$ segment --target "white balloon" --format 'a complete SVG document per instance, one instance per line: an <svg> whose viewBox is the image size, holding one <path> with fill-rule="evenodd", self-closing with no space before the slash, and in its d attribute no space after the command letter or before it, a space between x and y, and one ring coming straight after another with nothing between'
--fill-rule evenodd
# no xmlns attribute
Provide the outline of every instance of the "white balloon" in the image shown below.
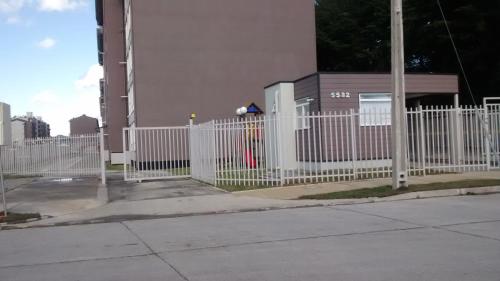
<svg viewBox="0 0 500 281"><path fill-rule="evenodd" d="M246 107L241 107L241 109L240 109L242 114L246 114L248 111Z"/></svg>

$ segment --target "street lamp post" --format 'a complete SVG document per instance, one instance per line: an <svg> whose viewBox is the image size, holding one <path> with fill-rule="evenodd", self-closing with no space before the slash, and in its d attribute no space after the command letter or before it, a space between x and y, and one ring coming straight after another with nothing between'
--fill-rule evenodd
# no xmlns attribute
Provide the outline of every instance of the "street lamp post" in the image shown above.
<svg viewBox="0 0 500 281"><path fill-rule="evenodd" d="M392 77L392 131L392 185L393 189L397 189L408 186L407 177L407 146L406 137L407 133L406 124L405 84L404 69L404 54L403 19L403 13L402 0L391 0L391 39Z"/></svg>

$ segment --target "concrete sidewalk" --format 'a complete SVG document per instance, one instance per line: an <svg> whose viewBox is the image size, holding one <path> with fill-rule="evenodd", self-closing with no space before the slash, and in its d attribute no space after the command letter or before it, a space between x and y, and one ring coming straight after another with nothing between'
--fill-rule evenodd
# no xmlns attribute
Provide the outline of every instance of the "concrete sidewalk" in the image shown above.
<svg viewBox="0 0 500 281"><path fill-rule="evenodd" d="M227 213L231 213L317 206L332 206L337 205L367 203L381 201L402 200L427 197L461 195L470 193L466 191L457 192L448 189L445 193L438 191L428 191L426 196L411 193L395 196L398 198L366 199L321 200L290 200L302 195L378 186L390 184L390 179L380 179L378 180L364 181L345 183L329 183L315 185L282 187L234 193L225 193L191 180L154 182L138 184L130 183L120 186L120 182L112 183L110 189L111 198L117 199L106 204L64 213L56 217L17 226L23 227L110 222L143 219ZM500 178L500 172L483 172L482 173L454 174L423 177L410 179L412 183L424 183L453 181L465 179L483 179ZM498 192L499 188L495 189L484 189L479 194Z"/></svg>
<svg viewBox="0 0 500 281"><path fill-rule="evenodd" d="M305 185L278 187L245 191L236 192L232 193L237 196L246 196L269 199L279 199L283 200L296 199L305 195L311 195L350 190L365 188L372 188L392 184L390 178L385 178L381 179L367 180L347 182L334 182ZM443 182L447 182L476 179L500 179L500 171L490 171L488 172L476 172L456 174L451 174L431 175L423 177L409 177L409 184L423 184Z"/></svg>
<svg viewBox="0 0 500 281"><path fill-rule="evenodd" d="M159 199L132 201L121 201L111 202L105 205L91 209L79 211L61 216L33 222L16 226L21 227L46 226L52 225L75 224L109 222L129 220L171 217L180 217L185 216L242 212L303 207L319 206L324 205L319 202L314 200L280 200L238 196L228 193L223 194Z"/></svg>

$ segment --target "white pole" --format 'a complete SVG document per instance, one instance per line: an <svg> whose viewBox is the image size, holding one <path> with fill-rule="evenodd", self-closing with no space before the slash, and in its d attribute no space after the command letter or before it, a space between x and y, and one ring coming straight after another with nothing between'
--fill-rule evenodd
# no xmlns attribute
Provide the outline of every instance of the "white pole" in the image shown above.
<svg viewBox="0 0 500 281"><path fill-rule="evenodd" d="M403 187L407 187L407 160L406 156L407 150L406 136L407 132L405 118L406 111L405 100L404 60L403 20L402 11L402 0L391 0L391 24L392 80L392 166L393 172L392 176L393 182L393 189L398 189Z"/></svg>
<svg viewBox="0 0 500 281"><path fill-rule="evenodd" d="M6 218L7 214L7 208L6 197L5 193L6 193L5 189L3 171L3 162L1 156L2 148L0 145L0 182L2 193L3 207L4 211L4 215Z"/></svg>
<svg viewBox="0 0 500 281"><path fill-rule="evenodd" d="M104 129L102 128L100 128L99 140L100 144L100 158L101 178L101 183L103 186L106 185L106 174L105 159L104 140ZM124 155L126 152L127 151L124 151Z"/></svg>

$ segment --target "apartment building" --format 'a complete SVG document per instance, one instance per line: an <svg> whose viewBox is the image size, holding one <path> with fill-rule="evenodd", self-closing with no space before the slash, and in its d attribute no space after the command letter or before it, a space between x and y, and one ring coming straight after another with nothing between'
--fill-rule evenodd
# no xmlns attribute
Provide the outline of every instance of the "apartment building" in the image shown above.
<svg viewBox="0 0 500 281"><path fill-rule="evenodd" d="M30 139L50 137L50 125L42 120L40 116L35 117L32 112L28 112L25 116L14 116L11 121L12 135L12 141L18 143L23 141L26 139Z"/></svg>
<svg viewBox="0 0 500 281"><path fill-rule="evenodd" d="M84 135L95 134L99 132L99 123L97 118L89 117L84 114L80 116L73 118L69 121L70 125L70 136L79 136Z"/></svg>
<svg viewBox="0 0 500 281"><path fill-rule="evenodd" d="M100 63L104 66L104 79L101 85L101 110L107 145L113 162L120 163L122 150L122 127L182 126L187 124L190 113L197 113L197 123L216 118L232 117L237 108L253 103L264 109L264 87L276 81L293 80L316 71L315 21L313 0L164 0L96 0L96 16L99 27L97 34Z"/></svg>
<svg viewBox="0 0 500 281"><path fill-rule="evenodd" d="M11 130L10 109L10 105L2 102L0 102L0 146L5 145L10 145L12 141L11 136Z"/></svg>

